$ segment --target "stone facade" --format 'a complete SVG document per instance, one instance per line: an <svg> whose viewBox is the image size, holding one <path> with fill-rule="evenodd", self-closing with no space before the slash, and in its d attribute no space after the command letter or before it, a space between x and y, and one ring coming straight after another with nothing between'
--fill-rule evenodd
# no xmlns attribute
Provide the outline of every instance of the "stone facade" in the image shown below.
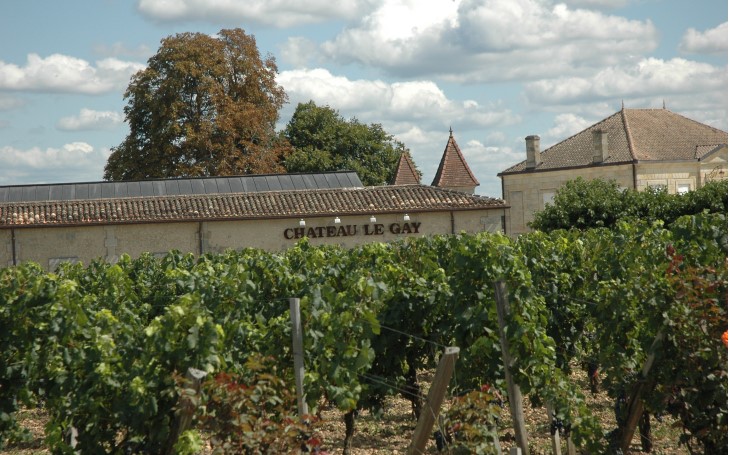
<svg viewBox="0 0 730 455"><path fill-rule="evenodd" d="M9 266L28 261L35 262L51 271L62 261L87 263L97 259L114 262L124 253L136 258L144 252L161 255L173 249L196 254L254 247L272 251L282 250L294 245L302 236L307 236L312 244L338 244L347 247L374 241L392 241L407 237L464 232L474 233L483 231L502 232L502 220L505 213L505 208L494 209L417 212L408 214L408 221L404 220L406 213L375 213L376 221L371 223L369 215L338 216L340 223L335 223L335 216L305 218L305 226L300 226L300 218L183 222L164 222L61 227L32 225L0 230L0 264Z"/></svg>
<svg viewBox="0 0 730 455"><path fill-rule="evenodd" d="M587 180L596 179L615 180L620 187L641 191L651 187L664 187L671 194L695 190L711 180L727 179L728 161L727 133L699 123L665 110L623 110L587 129L541 152L539 148L539 136L526 136L526 160L500 173L504 200L510 206L505 223L505 233L514 236L530 231L528 225L534 218L534 214L551 202L556 191L568 181L581 177Z"/></svg>
<svg viewBox="0 0 730 455"><path fill-rule="evenodd" d="M507 235L515 236L529 231L528 223L532 221L536 212L543 210L546 204L552 202L552 198L558 189L567 182L580 176L585 179L601 178L616 181L623 188L633 188L633 177L631 164L613 166L591 167L583 169L572 169L559 171L545 172L525 173L512 176L503 179L503 187L504 199L510 207L505 221L505 231Z"/></svg>

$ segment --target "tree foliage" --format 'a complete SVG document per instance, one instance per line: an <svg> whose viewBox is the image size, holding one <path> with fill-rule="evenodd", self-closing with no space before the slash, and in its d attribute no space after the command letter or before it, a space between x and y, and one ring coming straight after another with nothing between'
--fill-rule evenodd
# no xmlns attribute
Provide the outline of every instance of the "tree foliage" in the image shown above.
<svg viewBox="0 0 730 455"><path fill-rule="evenodd" d="M558 229L586 229L598 227L611 227L621 220L635 220L672 222L684 215L691 215L706 212L728 214L728 184L727 180L709 182L699 189L683 194L670 195L664 188L651 188L641 192L620 188L616 182L599 179L587 180L579 177L570 181L557 191L554 202L535 214L534 220L530 224L531 228L546 232Z"/></svg>
<svg viewBox="0 0 730 455"><path fill-rule="evenodd" d="M227 175L282 172L280 162L290 149L275 132L278 111L287 100L285 92L276 82L277 67L273 56L260 57L254 37L238 29L222 29L216 38L200 33L182 33L163 39L157 53L149 59L147 67L134 75L124 95L127 104L124 109L131 132L118 147L114 147L105 167L104 178L108 180L120 180L162 177Z"/></svg>
<svg viewBox="0 0 730 455"><path fill-rule="evenodd" d="M318 106L312 101L298 105L283 134L295 148L294 152L285 159L285 166L288 172L316 172L346 170L355 170L366 186L381 185L391 181L395 173L400 154L407 151L403 143L395 140L393 136L385 132L380 124L362 124L355 118L347 121L335 110L327 106Z"/></svg>

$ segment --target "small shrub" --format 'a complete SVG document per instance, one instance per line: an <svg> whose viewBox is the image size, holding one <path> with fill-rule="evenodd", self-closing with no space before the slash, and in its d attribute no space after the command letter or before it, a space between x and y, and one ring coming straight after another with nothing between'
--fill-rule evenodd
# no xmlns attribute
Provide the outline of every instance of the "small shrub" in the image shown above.
<svg viewBox="0 0 730 455"><path fill-rule="evenodd" d="M201 429L209 434L214 454L235 454L298 453L302 451L314 452L318 450L322 440L315 434L316 420L311 416L296 417L296 398L278 374L271 358L251 357L247 363L245 373L238 375L221 372L203 384L204 403L199 421Z"/></svg>
<svg viewBox="0 0 730 455"><path fill-rule="evenodd" d="M447 413L441 433L437 438L442 438L443 443L448 446L450 454L494 454L499 453L496 446L498 442L498 423L502 399L497 393L492 391L490 385L484 385L478 390L472 391L457 398Z"/></svg>

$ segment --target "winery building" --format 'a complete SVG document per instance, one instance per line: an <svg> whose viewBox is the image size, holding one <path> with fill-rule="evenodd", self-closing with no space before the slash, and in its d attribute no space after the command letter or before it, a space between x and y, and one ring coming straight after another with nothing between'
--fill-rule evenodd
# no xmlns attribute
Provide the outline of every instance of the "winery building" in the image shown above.
<svg viewBox="0 0 730 455"><path fill-rule="evenodd" d="M0 187L0 265L14 265L31 260L51 270L64 261L88 263L97 257L114 263L122 253L137 257L144 252L160 255L172 249L199 254L252 247L273 251L286 249L305 236L314 244L338 244L348 247L366 242L395 240L407 237L480 231L502 232L507 206L504 201L450 188L452 184L463 190L465 180L478 184L469 170L467 180L452 168L454 162L468 169L451 135L439 170L449 174L433 186L421 185L419 177L407 156L402 157L393 185L364 187L355 172L260 175L132 181L21 185Z"/></svg>
<svg viewBox="0 0 730 455"><path fill-rule="evenodd" d="M510 207L505 224L505 232L513 237L530 230L528 225L534 218L534 214L551 202L557 190L568 181L577 178L615 180L622 188L640 191L650 187L663 187L671 194L683 193L699 188L709 181L727 179L728 165L728 133L664 109L623 109L586 129L544 150L540 150L540 137L535 135L525 137L526 159L497 174L502 180L503 198Z"/></svg>

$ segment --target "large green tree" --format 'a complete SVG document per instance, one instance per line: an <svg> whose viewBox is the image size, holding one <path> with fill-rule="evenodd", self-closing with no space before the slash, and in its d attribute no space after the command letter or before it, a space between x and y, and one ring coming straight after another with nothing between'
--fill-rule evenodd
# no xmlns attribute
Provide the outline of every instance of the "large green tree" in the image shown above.
<svg viewBox="0 0 730 455"><path fill-rule="evenodd" d="M200 33L182 33L163 39L157 53L149 59L147 68L133 75L124 97L127 102L124 110L131 132L119 146L114 147L105 167L104 178L108 180L122 180L161 177L227 175L284 172L280 163L291 148L275 131L278 112L288 98L276 81L277 67L272 55L261 58L254 37L238 29L222 29L216 37Z"/></svg>
<svg viewBox="0 0 730 455"><path fill-rule="evenodd" d="M409 152L402 143L383 130L380 124L362 124L355 118L346 120L335 110L327 106L317 106L312 100L307 103L299 103L291 119L282 134L296 148L286 159L284 164L288 172L314 172L348 170L355 170L364 184L368 186L387 184L393 179L400 154Z"/></svg>

